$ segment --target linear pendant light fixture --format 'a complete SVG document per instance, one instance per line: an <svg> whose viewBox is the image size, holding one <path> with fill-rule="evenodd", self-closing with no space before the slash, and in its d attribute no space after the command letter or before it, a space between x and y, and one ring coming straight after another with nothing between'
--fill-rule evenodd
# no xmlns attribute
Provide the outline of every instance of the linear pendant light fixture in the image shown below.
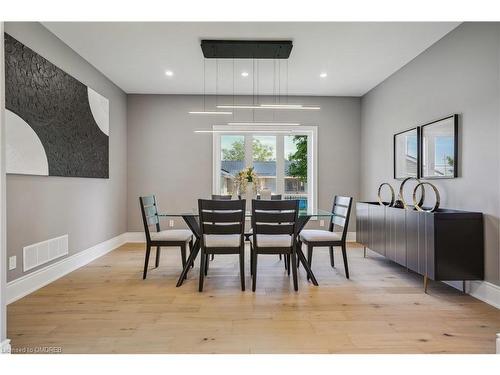
<svg viewBox="0 0 500 375"><path fill-rule="evenodd" d="M265 129L266 126L281 126L285 127L302 125L297 122L283 122L269 121L255 122L255 110L321 110L319 105L307 105L296 103L288 103L288 60L286 66L286 103L281 103L281 59L289 59L293 44L291 40L271 41L247 40L243 41L231 40L202 40L201 45L204 58L204 104L203 111L190 111L191 114L206 114L210 115L233 114L233 121L226 124L230 126L256 126L255 130L227 129L222 130L200 129L193 131L197 133L249 133L253 132L264 133L276 133L291 134L296 132L292 129ZM234 104L235 91L234 84L234 58L239 59L252 59L253 66L252 83L252 104ZM277 99L275 103L267 103L259 104L259 59L274 59L273 92L275 96L276 72L276 60L279 64ZM233 104L218 104L217 98L218 76L218 58L233 60ZM205 107L205 76L206 72L205 63L206 58L216 59L216 98L215 107L223 111L207 111ZM244 121L238 122L234 121L234 115L231 109L249 109L253 111L252 121ZM255 100L255 81L257 77L257 100ZM255 62L257 58L257 75L255 71Z"/></svg>
<svg viewBox="0 0 500 375"><path fill-rule="evenodd" d="M251 104L245 104L241 105L217 105L217 108L224 109L256 109L279 110L319 110L322 109L318 106L311 106L299 104L259 104L255 105Z"/></svg>
<svg viewBox="0 0 500 375"><path fill-rule="evenodd" d="M299 126L302 124L298 123L294 123L274 122L228 122L227 125L231 125L235 126L242 125L246 126L251 125L261 125L270 126L274 125L279 126Z"/></svg>
<svg viewBox="0 0 500 375"><path fill-rule="evenodd" d="M189 111L189 114L199 114L216 115L232 115L232 112L228 111Z"/></svg>
<svg viewBox="0 0 500 375"><path fill-rule="evenodd" d="M195 132L193 133L235 133L240 134L247 133L256 134L254 133L263 134L293 134L296 132L293 130L279 130L281 129L275 130L245 130L217 129L218 130L211 129L198 129L193 131Z"/></svg>

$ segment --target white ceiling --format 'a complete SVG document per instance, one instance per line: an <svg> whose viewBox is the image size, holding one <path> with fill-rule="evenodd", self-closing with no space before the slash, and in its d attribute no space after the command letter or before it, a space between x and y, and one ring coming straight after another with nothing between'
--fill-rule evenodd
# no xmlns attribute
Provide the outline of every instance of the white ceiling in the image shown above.
<svg viewBox="0 0 500 375"><path fill-rule="evenodd" d="M200 46L200 39L292 39L294 45L289 61L283 60L280 67L271 60L262 60L253 67L252 60L235 60L234 65L235 76L234 85L236 94L249 94L258 90L253 77L257 77L259 94L287 93L292 95L361 96L388 77L460 24L455 22L389 23L345 22L313 23L288 22L256 23L232 23L214 22L210 23L138 22L43 22L46 27L104 74L127 93L178 94L203 94L203 59ZM233 94L233 60L219 60L219 76L217 88L218 94ZM215 93L215 59L206 60L206 93ZM165 75L166 69L175 73L170 78ZM250 75L245 78L240 75L244 70ZM319 78L321 72L329 74L326 78ZM288 78L285 71L288 63Z"/></svg>

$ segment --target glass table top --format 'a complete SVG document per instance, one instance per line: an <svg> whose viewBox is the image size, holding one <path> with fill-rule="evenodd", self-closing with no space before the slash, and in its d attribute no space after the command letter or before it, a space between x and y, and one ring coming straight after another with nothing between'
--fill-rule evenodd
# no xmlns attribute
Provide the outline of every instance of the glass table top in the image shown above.
<svg viewBox="0 0 500 375"><path fill-rule="evenodd" d="M299 217L312 217L310 218L319 217L330 217L334 215L331 211L319 209L305 209L303 210L299 210ZM158 214L159 217L173 217L194 216L198 216L198 209L194 209L183 211L170 211L159 213ZM246 211L245 216L249 218L251 215L251 211Z"/></svg>

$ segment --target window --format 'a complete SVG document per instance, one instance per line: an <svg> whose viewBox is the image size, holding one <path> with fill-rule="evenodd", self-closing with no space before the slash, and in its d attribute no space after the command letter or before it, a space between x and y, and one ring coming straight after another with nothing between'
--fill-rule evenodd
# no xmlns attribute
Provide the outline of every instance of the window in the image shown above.
<svg viewBox="0 0 500 375"><path fill-rule="evenodd" d="M252 156L253 166L260 179L261 189L270 189L273 195L277 193L276 146L276 135L266 136L260 135L254 135L252 138Z"/></svg>
<svg viewBox="0 0 500 375"><path fill-rule="evenodd" d="M216 194L227 195L232 195L235 193L234 178L237 172L245 166L245 137L242 135L222 135L221 138L220 156L221 164L219 172L220 188Z"/></svg>
<svg viewBox="0 0 500 375"><path fill-rule="evenodd" d="M213 194L237 194L234 178L237 173L244 168L252 166L260 179L261 187L270 189L273 194L281 194L284 199L299 199L301 208L317 208L316 180L317 128L312 126L275 127L269 126L235 126L217 125L213 127L214 159Z"/></svg>

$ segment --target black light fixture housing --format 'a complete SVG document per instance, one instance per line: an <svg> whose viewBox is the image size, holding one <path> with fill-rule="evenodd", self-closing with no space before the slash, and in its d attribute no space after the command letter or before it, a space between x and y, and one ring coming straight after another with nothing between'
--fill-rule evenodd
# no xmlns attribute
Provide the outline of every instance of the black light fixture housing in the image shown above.
<svg viewBox="0 0 500 375"><path fill-rule="evenodd" d="M292 40L206 40L202 40L201 45L202 51L205 58L238 59L288 59L290 55L293 45Z"/></svg>

